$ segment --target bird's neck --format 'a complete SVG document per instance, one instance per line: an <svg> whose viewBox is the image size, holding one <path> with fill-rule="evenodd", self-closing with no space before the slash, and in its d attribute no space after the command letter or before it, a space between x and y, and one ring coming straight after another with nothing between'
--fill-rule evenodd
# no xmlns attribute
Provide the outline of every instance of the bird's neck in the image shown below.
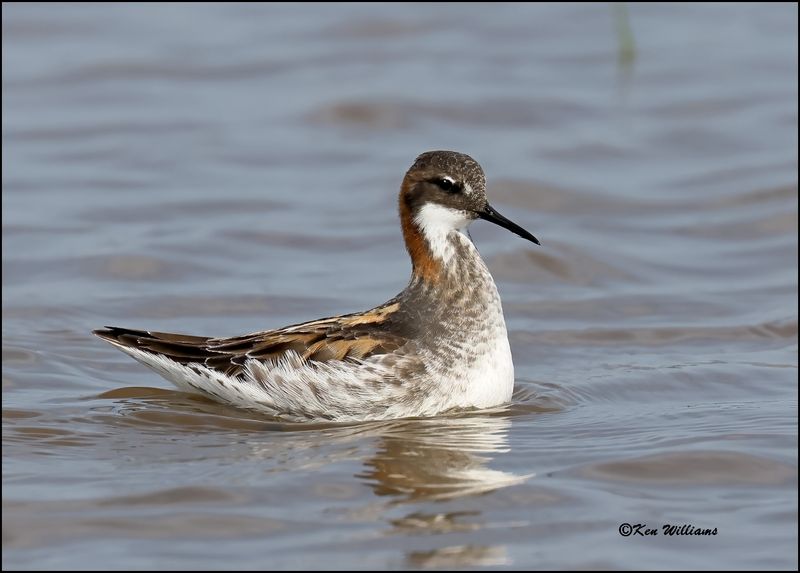
<svg viewBox="0 0 800 573"><path fill-rule="evenodd" d="M477 301L482 291L493 291L486 293L492 295L496 290L491 275L472 242L460 229L465 228L470 221L457 212L435 204L427 204L416 210L413 214L409 208L401 203L401 217L403 233L407 249L412 261L412 284L418 284L428 290L441 292L439 296L445 296L446 291L457 291L472 290Z"/></svg>
<svg viewBox="0 0 800 573"><path fill-rule="evenodd" d="M431 232L422 225L409 205L401 199L400 204L400 216L403 235L406 247L412 262L412 278L431 284L438 284L444 275L447 262L443 259L439 250L440 240L447 239L446 234L443 238L440 233L432 237Z"/></svg>

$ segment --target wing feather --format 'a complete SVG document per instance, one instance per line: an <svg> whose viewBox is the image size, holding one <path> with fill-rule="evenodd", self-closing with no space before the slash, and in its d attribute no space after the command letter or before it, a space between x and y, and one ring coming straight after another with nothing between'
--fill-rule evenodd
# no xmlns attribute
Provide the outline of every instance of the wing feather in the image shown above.
<svg viewBox="0 0 800 573"><path fill-rule="evenodd" d="M398 310L399 304L393 303L363 313L332 317L278 329L229 338L214 338L179 334L111 327L94 331L97 336L118 346L136 349L161 355L183 365L199 363L215 371L231 376L242 375L247 360L276 361L291 352L310 362L325 362L355 360L363 360L373 355L390 353L404 345L408 340L392 331L391 324L392 315Z"/></svg>

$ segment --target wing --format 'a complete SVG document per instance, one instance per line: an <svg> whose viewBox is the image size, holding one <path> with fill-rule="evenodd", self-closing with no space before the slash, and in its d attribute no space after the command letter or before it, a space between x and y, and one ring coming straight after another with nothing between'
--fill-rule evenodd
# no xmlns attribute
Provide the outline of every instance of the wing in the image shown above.
<svg viewBox="0 0 800 573"><path fill-rule="evenodd" d="M245 362L251 359L275 362L292 350L305 361L320 362L362 360L374 355L391 353L406 344L407 339L391 329L392 315L398 311L399 303L388 303L367 312L328 318L278 329L229 338L214 338L112 327L93 331L95 335L117 346L157 354L183 365L202 364L214 371L233 377L242 374Z"/></svg>

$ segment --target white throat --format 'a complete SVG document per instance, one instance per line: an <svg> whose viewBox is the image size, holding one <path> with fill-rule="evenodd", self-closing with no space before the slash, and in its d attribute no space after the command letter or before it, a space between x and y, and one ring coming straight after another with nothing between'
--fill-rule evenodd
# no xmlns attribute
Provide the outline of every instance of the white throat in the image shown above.
<svg viewBox="0 0 800 573"><path fill-rule="evenodd" d="M415 217L415 222L430 246L431 253L435 258L447 263L453 255L453 246L447 239L451 233L463 231L471 222L466 211L458 210L431 203L427 203L420 209ZM465 242L471 243L468 238L464 237Z"/></svg>

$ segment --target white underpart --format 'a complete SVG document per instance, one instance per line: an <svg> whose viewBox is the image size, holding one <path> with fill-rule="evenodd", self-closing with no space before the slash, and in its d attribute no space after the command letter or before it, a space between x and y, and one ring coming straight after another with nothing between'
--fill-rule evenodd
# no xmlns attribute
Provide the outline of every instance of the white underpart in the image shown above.
<svg viewBox="0 0 800 573"><path fill-rule="evenodd" d="M448 240L448 235L453 231L460 231L468 226L471 221L466 211L449 208L438 204L425 203L415 216L415 221L429 245L433 256L447 264L452 256L454 251Z"/></svg>
<svg viewBox="0 0 800 573"><path fill-rule="evenodd" d="M439 374L440 388L447 388L452 394L456 406L463 407L489 408L510 402L514 385L514 370L512 356L500 299L493 281L487 271L487 277L490 282L486 287L490 289L491 295L486 301L481 327L471 333L459 352L455 352L448 368ZM465 242L470 241L467 237L460 235Z"/></svg>
<svg viewBox="0 0 800 573"><path fill-rule="evenodd" d="M203 394L217 401L238 407L262 412L294 421L319 420L323 419L344 422L390 419L413 416L432 416L452 406L442 403L441 396L430 403L410 405L401 399L407 391L403 384L396 384L392 371L381 365L379 360L315 362L306 361L295 352L289 351L276 361L248 360L243 375L231 377L198 363L183 365L164 356L112 343L141 363L149 367L184 391Z"/></svg>
<svg viewBox="0 0 800 573"><path fill-rule="evenodd" d="M514 384L514 370L511 352L504 321L493 328L487 340L482 343L476 344L476 352L479 352L479 356L463 376L466 386L464 394L465 402L464 406L487 408L507 403L511 400Z"/></svg>
<svg viewBox="0 0 800 573"><path fill-rule="evenodd" d="M489 408L510 402L513 386L513 367L504 325L500 329L496 327L488 341L475 345L481 356L470 368L449 370L446 374L431 372L432 376L414 380L397 380L392 369L382 365L383 356L376 356L363 361L308 362L291 350L275 361L248 360L241 376L231 377L198 363L184 365L160 355L113 343L121 350L158 373L183 391L202 394L221 403L264 413L291 421L328 420L343 422L434 416L455 408ZM418 399L408 401L409 383L416 388Z"/></svg>
<svg viewBox="0 0 800 573"><path fill-rule="evenodd" d="M479 270L481 285L475 288L486 289L485 319L478 330L463 350L469 354L470 360L464 360L454 353L453 362L446 371L441 372L440 388L448 388L455 406L487 408L506 403L511 399L514 383L514 369L501 302L494 280L471 240L460 231L467 227L471 221L465 211L456 210L436 204L428 203L420 209L415 219L429 245L433 256L448 265L455 252L454 241L458 241L473 259ZM457 364L464 364L462 369Z"/></svg>

